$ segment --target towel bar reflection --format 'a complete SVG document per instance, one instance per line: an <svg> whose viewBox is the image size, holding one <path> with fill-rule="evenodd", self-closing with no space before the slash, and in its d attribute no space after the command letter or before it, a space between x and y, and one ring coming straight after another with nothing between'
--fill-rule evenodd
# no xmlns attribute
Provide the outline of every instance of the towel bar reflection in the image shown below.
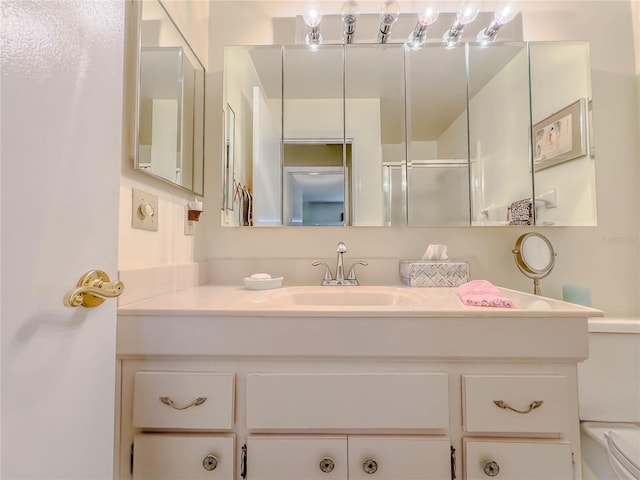
<svg viewBox="0 0 640 480"><path fill-rule="evenodd" d="M85 273L78 282L75 288L68 291L63 298L64 305L68 307L74 307L83 306L87 308L93 308L102 304L106 298L112 298L120 296L124 290L124 283L118 280L111 282L108 276L105 272L98 270L93 270Z"/></svg>

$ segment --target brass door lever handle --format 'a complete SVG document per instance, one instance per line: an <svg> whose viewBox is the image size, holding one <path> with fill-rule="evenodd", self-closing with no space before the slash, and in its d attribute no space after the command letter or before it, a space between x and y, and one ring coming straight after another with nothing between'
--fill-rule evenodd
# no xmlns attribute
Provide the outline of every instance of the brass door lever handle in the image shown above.
<svg viewBox="0 0 640 480"><path fill-rule="evenodd" d="M94 270L85 273L78 282L76 288L69 290L65 295L63 299L64 306L73 307L83 306L88 308L92 308L101 305L106 298L112 298L120 296L124 289L124 283L118 280L111 282L108 276L105 272L98 270Z"/></svg>

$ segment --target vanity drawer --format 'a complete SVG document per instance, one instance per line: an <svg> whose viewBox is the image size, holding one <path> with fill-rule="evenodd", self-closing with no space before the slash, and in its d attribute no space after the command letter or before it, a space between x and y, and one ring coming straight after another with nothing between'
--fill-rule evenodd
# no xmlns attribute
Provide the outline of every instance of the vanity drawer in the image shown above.
<svg viewBox="0 0 640 480"><path fill-rule="evenodd" d="M133 480L147 479L152 480L176 479L174 480L193 479L234 480L234 436L210 436L167 434L141 434L134 437Z"/></svg>
<svg viewBox="0 0 640 480"><path fill-rule="evenodd" d="M574 478L573 470L571 445L564 443L538 442L511 442L474 440L464 439L464 464L466 480L486 480L491 477L503 480L566 480Z"/></svg>
<svg viewBox="0 0 640 480"><path fill-rule="evenodd" d="M323 437L303 436L249 436L247 440L248 464L247 468L250 480L346 480L348 476L347 447L347 438L343 436L327 436Z"/></svg>
<svg viewBox="0 0 640 480"><path fill-rule="evenodd" d="M450 440L445 437L440 438L428 437L372 436L348 436L349 480L363 480L367 479L384 480L440 480L450 478Z"/></svg>
<svg viewBox="0 0 640 480"><path fill-rule="evenodd" d="M150 372L145 371L134 374L133 424L135 428L150 429L232 430L234 422L234 374L187 372Z"/></svg>
<svg viewBox="0 0 640 480"><path fill-rule="evenodd" d="M448 397L448 376L443 373L387 373L383 374L363 373L359 374L251 374L247 376L247 427L251 430L310 430L314 431L334 429L447 429L449 422Z"/></svg>
<svg viewBox="0 0 640 480"><path fill-rule="evenodd" d="M569 383L567 377L552 375L523 375L519 376L499 375L463 375L463 424L465 432L532 433L560 433L568 431L570 421L577 421L577 418L572 418Z"/></svg>

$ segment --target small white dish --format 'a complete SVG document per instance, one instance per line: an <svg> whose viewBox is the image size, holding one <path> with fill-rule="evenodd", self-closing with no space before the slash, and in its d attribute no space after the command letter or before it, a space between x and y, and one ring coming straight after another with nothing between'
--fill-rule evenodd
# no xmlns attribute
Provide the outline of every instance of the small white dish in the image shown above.
<svg viewBox="0 0 640 480"><path fill-rule="evenodd" d="M278 288L282 287L283 277L271 278L257 278L245 277L244 280L245 287L250 290L265 290Z"/></svg>

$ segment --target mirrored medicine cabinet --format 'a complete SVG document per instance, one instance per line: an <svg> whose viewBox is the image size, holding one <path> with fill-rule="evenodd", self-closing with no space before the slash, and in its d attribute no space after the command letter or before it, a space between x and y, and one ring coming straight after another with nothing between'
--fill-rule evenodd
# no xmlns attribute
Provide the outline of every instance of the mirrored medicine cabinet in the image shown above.
<svg viewBox="0 0 640 480"><path fill-rule="evenodd" d="M305 45L225 46L224 73L225 142L223 168L224 182L223 225L287 226L332 225L374 226L589 225L596 224L595 176L593 143L590 137L591 101L589 46L587 42L498 42L485 46L469 42L449 49L437 42L412 51L401 44L349 44L321 45L315 52Z"/></svg>
<svg viewBox="0 0 640 480"><path fill-rule="evenodd" d="M199 195L203 194L205 78L205 69L162 3L157 0L136 1L138 24L137 77L134 168L147 174Z"/></svg>

